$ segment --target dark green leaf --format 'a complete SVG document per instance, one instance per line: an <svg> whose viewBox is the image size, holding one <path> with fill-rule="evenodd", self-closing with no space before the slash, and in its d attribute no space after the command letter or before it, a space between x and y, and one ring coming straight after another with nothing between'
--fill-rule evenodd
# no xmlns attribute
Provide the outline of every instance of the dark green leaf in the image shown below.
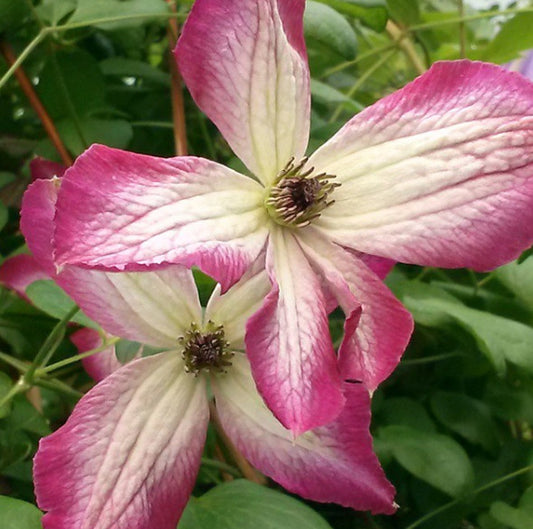
<svg viewBox="0 0 533 529"><path fill-rule="evenodd" d="M442 491L452 496L457 497L463 495L473 486L473 471L471 463L462 447L451 438L443 435L428 432L424 432L405 426L387 426L379 430L378 435L380 440L387 443L397 461L412 474Z"/></svg>
<svg viewBox="0 0 533 529"><path fill-rule="evenodd" d="M0 189L1 189L12 182L16 179L16 177L13 173L2 171L0 171Z"/></svg>
<svg viewBox="0 0 533 529"><path fill-rule="evenodd" d="M100 62L100 68L104 75L112 75L122 77L129 77L142 78L167 87L171 84L170 79L170 75L156 68L145 62L119 57L113 57Z"/></svg>
<svg viewBox="0 0 533 529"><path fill-rule="evenodd" d="M508 288L533 311L533 257L528 257L519 264L515 261L501 267L494 272L499 280Z"/></svg>
<svg viewBox="0 0 533 529"><path fill-rule="evenodd" d="M379 410L379 415L385 424L392 425L404 425L422 431L435 432L435 426L425 409L421 404L413 399L405 397L388 398L384 401Z"/></svg>
<svg viewBox="0 0 533 529"><path fill-rule="evenodd" d="M30 13L28 5L25 1L19 0L0 0L0 33L7 31L11 31L18 27L23 23Z"/></svg>
<svg viewBox="0 0 533 529"><path fill-rule="evenodd" d="M38 280L27 287L26 292L28 297L36 307L53 317L61 320L75 305L74 301L56 284L51 280ZM81 312L79 312L70 320L82 325L98 329L98 325Z"/></svg>
<svg viewBox="0 0 533 529"><path fill-rule="evenodd" d="M309 507L295 499L281 493L245 480L236 480L216 487L198 499L192 498L187 507L177 529L327 529L331 529L327 522Z"/></svg>
<svg viewBox="0 0 533 529"><path fill-rule="evenodd" d="M5 496L0 496L0 526L4 529L42 529L41 521L42 513L37 507L32 504L13 498Z"/></svg>
<svg viewBox="0 0 533 529"><path fill-rule="evenodd" d="M308 42L317 42L336 52L343 57L348 60L355 58L357 51L357 38L353 29L344 17L332 8L327 5L310 0L306 4L304 19L304 26L306 38Z"/></svg>
<svg viewBox="0 0 533 529"><path fill-rule="evenodd" d="M431 397L431 405L433 413L445 426L456 432L474 444L478 444L490 451L494 450L498 444L498 440L495 431L495 425L491 418L489 409L483 402L469 397L463 394L442 391L438 391Z"/></svg>
<svg viewBox="0 0 533 529"><path fill-rule="evenodd" d="M13 384L11 378L4 373L0 371L0 401L8 393L11 388ZM11 402L9 402L4 405L0 407L0 419L8 415L11 409Z"/></svg>
<svg viewBox="0 0 533 529"><path fill-rule="evenodd" d="M0 203L0 231L4 228L7 223L8 219L9 216L7 207L1 202Z"/></svg>

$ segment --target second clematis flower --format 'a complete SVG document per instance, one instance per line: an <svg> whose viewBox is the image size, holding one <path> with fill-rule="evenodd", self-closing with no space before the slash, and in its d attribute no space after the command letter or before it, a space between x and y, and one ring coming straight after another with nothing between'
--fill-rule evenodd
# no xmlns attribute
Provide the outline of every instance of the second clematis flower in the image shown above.
<svg viewBox="0 0 533 529"><path fill-rule="evenodd" d="M271 290L247 324L246 348L258 390L282 424L297 434L335 419L344 405L342 379L356 379L371 392L395 368L412 332L412 318L373 272L392 260L428 266L465 267L485 271L513 259L533 242L533 85L522 76L489 64L465 61L436 63L426 74L360 113L311 156L305 157L309 134L310 80L303 31L304 0L196 0L175 51L182 76L197 104L213 121L255 178L249 178L209 160L192 157L158 159L93 145L66 173L59 198L55 239L57 264L132 270L176 264L197 265L228 288L264 254ZM336 357L328 333L327 312L340 304L346 316L345 335Z"/></svg>
<svg viewBox="0 0 533 529"><path fill-rule="evenodd" d="M57 275L52 268L51 239L59 180L37 180L24 195L21 227L34 257L78 303L82 309L109 333L156 347L164 352L135 360L119 368L114 357L94 356L89 371L102 380L80 400L65 425L41 441L34 465L36 497L40 508L47 511L42 521L45 529L174 529L193 488L203 448L209 416L208 384L214 397L220 422L226 433L254 466L290 490L315 501L336 502L352 508L390 514L395 511L394 488L387 480L372 449L370 433L370 397L362 384L344 383L342 389L346 405L335 421L296 438L274 418L257 392L243 348L245 322L260 305L270 286L263 266L256 266L223 295L217 286L203 312L191 271L177 264L158 271L110 273L67 266ZM75 334L77 344L84 350L94 347L91 330Z"/></svg>

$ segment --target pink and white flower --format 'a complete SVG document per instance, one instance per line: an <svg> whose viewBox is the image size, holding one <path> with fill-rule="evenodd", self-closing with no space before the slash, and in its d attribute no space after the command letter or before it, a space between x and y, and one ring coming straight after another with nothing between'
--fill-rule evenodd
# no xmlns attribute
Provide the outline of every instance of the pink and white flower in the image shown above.
<svg viewBox="0 0 533 529"><path fill-rule="evenodd" d="M191 272L178 264L158 271L110 273L67 266L54 278L78 303L82 309L109 333L164 349L162 353L134 360L120 368L108 352L94 358L90 370L100 382L82 398L63 427L42 440L33 465L38 506L47 512L43 519L44 529L174 529L191 492L200 463L209 415L207 384L211 385L222 427L253 465L288 489L307 498L385 513L395 512L394 489L387 480L371 447L369 392L360 384L343 383L342 390L346 405L335 421L294 438L290 430L284 428L267 408L255 386L248 361L243 351L246 320L261 304L271 285L260 262L223 295L217 286L203 314ZM24 196L21 226L35 259L48 269L52 261L50 241L53 230L59 179L35 181ZM75 334L78 346L83 350L99 345L95 332L88 331Z"/></svg>
<svg viewBox="0 0 533 529"><path fill-rule="evenodd" d="M467 61L436 63L426 74L357 115L308 159L305 154L308 139L310 102L309 73L302 28L303 0L196 0L175 52L183 78L199 106L213 121L255 178L249 178L209 160L192 157L159 159L93 145L66 173L59 198L55 239L57 264L128 270L163 267L171 263L198 266L221 282L225 291L264 254L271 290L247 324L246 347L255 381L268 406L284 425L297 434L335 419L344 406L343 379L358 379L371 391L392 372L408 342L413 326L409 315L365 262L364 255L427 266L460 267L488 270L515 258L533 242L533 85L522 76L493 65ZM336 358L328 334L327 313L338 304L347 316L344 339Z"/></svg>

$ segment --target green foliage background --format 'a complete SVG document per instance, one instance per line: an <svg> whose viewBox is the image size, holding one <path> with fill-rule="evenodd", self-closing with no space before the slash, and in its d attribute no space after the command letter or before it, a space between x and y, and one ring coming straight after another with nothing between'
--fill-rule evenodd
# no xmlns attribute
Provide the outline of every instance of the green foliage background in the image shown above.
<svg viewBox="0 0 533 529"><path fill-rule="evenodd" d="M274 484L268 489L243 480L224 483L226 473L239 475L228 454L226 469L215 457L216 432L211 430L194 496L180 524L180 529L240 528L334 529L363 528L401 529L428 528L532 529L533 520L533 257L526 252L521 260L485 275L465 270L449 271L398 265L386 281L415 316L417 327L411 344L395 374L374 394L372 426L376 448L388 476L398 489L399 512L391 517L373 517L334 505L320 505L293 498ZM74 157L94 142L161 156L174 156L168 20L184 21L192 1L176 1L174 13L164 0L0 0L0 43L13 49L70 154ZM465 57L501 63L518 59L522 51L533 48L533 10L529 1L381 0L307 0L305 26L312 76L313 108L311 150L321 144L353 114L405 84L436 60ZM17 379L36 366L36 355L46 341L56 363L76 354L68 336L78 325L92 324L78 312L74 326L66 326L73 313L72 302L50 282L42 281L29 287L26 301L3 287L0 291L0 400L0 473L0 526L4 529L39 529L40 513L34 505L31 464L39 438L60 427L80 395L92 385L79 363L36 372L30 393L18 391ZM27 251L17 225L21 196L30 179L28 163L35 154L59 161L58 154L8 64L0 60L0 259ZM244 170L217 131L185 93L188 151ZM341 340L342 314L333 313L330 328L335 341ZM119 349L123 362L137 344L121 343ZM210 280L198 274L198 283L204 295L213 286Z"/></svg>

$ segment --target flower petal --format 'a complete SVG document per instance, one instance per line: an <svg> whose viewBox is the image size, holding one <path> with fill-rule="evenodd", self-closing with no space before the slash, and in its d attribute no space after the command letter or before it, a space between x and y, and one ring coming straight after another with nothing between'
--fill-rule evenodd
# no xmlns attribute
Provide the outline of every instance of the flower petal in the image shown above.
<svg viewBox="0 0 533 529"><path fill-rule="evenodd" d="M99 382L111 374L119 369L122 365L117 358L114 345L111 345L100 352L84 358L81 361L85 370L96 382ZM77 348L79 353L83 353L102 346L103 345L102 336L98 331L88 328L83 328L73 333L69 338Z"/></svg>
<svg viewBox="0 0 533 529"><path fill-rule="evenodd" d="M323 277L328 288L335 295L347 317L345 325L345 335L339 351L339 368L343 378L361 381L371 392L385 379L389 376L397 365L409 341L413 328L413 322L410 314L381 281L364 263L350 252L328 241L315 230L303 232L299 239L303 249L310 261Z"/></svg>
<svg viewBox="0 0 533 529"><path fill-rule="evenodd" d="M312 156L310 162L317 170L335 174L342 186L334 191L335 202L315 223L341 244L365 252L405 262L430 266L465 267L488 270L514 258L533 243L533 85L519 74L509 72L490 64L457 61L436 64L420 78L356 116L335 136Z"/></svg>
<svg viewBox="0 0 533 529"><path fill-rule="evenodd" d="M269 407L284 426L297 434L331 421L339 414L344 402L336 360L330 337L325 301L318 278L311 268L293 235L285 230L273 228L267 252L267 265L272 287L262 306L248 321L245 340L248 354L258 389Z"/></svg>
<svg viewBox="0 0 533 529"><path fill-rule="evenodd" d="M29 165L31 174L32 180L41 179L50 179L54 177L54 176L59 177L63 175L67 168L66 166L56 162L51 161L41 157L36 157L31 160Z"/></svg>
<svg viewBox="0 0 533 529"><path fill-rule="evenodd" d="M303 34L303 22L304 0L266 0L259 2L255 0L196 0L176 48L176 56L181 73L195 101L217 126L234 151L265 185L269 184L293 155L297 160L303 157L308 142L310 106L309 72Z"/></svg>
<svg viewBox="0 0 533 529"><path fill-rule="evenodd" d="M82 264L94 267L143 269L143 265L157 265L163 263L177 263L189 266L195 264L222 283L225 288L237 280L263 248L266 237L266 213L263 207L264 191L258 183L218 164L200 158L186 157L164 159L141 155L95 145L79 157L63 178L57 208L55 243L57 247L56 259L59 265L70 264Z"/></svg>
<svg viewBox="0 0 533 529"><path fill-rule="evenodd" d="M201 321L201 309L195 284L190 271L177 265L153 272L106 272L83 269L75 266L67 266L56 276L52 255L51 242L54 224L55 207L60 179L50 180L38 180L31 185L24 195L21 216L21 229L25 236L29 247L39 264L43 264L50 275L76 302L85 313L101 325L105 330L114 335L152 345L170 347L175 345L177 337L187 329L192 321Z"/></svg>
<svg viewBox="0 0 533 529"><path fill-rule="evenodd" d="M266 407L256 390L245 355L238 354L227 375L214 378L213 385L219 416L224 429L239 449L254 466L292 492L314 501L333 502L359 510L370 510L374 513L393 514L396 508L394 502L394 488L387 480L372 449L372 440L369 432L370 414L370 399L368 393L361 384L344 384L346 404L338 418L332 423L305 433L294 440L291 432L283 427Z"/></svg>
<svg viewBox="0 0 533 529"><path fill-rule="evenodd" d="M49 278L48 274L39 264L32 255L24 254L19 254L5 260L0 267L0 282L8 288L14 290L22 297L26 297L25 291L28 286L35 281Z"/></svg>
<svg viewBox="0 0 533 529"><path fill-rule="evenodd" d="M222 295L220 285L217 285L210 298L206 307L204 319L213 321L224 326L225 338L230 344L231 348L238 350L244 350L245 346L244 342L246 323L250 316L259 309L270 289L271 285L264 267L264 255L246 273L238 282Z"/></svg>
<svg viewBox="0 0 533 529"><path fill-rule="evenodd" d="M193 487L202 451L208 419L208 410L204 381L185 373L177 353L169 352L141 359L124 366L101 382L81 399L66 424L51 435L41 440L34 464L36 494L39 507L48 512L43 519L44 529L174 529Z"/></svg>

